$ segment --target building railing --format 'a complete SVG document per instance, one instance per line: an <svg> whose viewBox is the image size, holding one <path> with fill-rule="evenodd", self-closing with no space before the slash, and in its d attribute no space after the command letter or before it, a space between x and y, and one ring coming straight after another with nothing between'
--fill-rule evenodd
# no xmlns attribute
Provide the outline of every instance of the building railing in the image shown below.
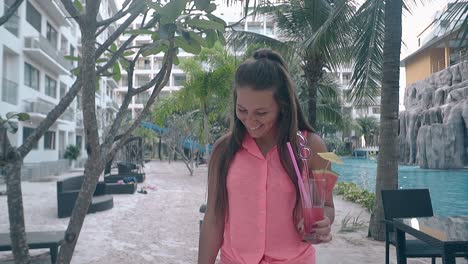
<svg viewBox="0 0 468 264"><path fill-rule="evenodd" d="M60 117L60 119L63 119L69 121L74 121L74 110L70 107L66 109Z"/></svg>
<svg viewBox="0 0 468 264"><path fill-rule="evenodd" d="M18 36L19 30L19 16L16 14L18 13L15 13L5 22L4 27L9 31L16 36ZM4 8L4 12L6 12L9 8L9 4L8 6L5 2Z"/></svg>
<svg viewBox="0 0 468 264"><path fill-rule="evenodd" d="M26 101L25 108L25 112L32 113L37 113L41 114L46 115L57 105L54 104L38 98L36 101ZM59 118L60 119L70 121L74 121L74 110L70 107L69 106L62 114Z"/></svg>
<svg viewBox="0 0 468 264"><path fill-rule="evenodd" d="M119 109L119 105L114 101L113 100L109 100L108 102L107 100L107 105L109 108L113 108L117 110Z"/></svg>
<svg viewBox="0 0 468 264"><path fill-rule="evenodd" d="M451 56L450 61L450 66L456 65L457 64L463 61L464 61L468 60L468 49L463 53L462 53L457 56Z"/></svg>
<svg viewBox="0 0 468 264"><path fill-rule="evenodd" d="M2 83L2 101L7 102L11 104L17 105L18 101L18 83L12 81L5 78L3 78Z"/></svg>
<svg viewBox="0 0 468 264"><path fill-rule="evenodd" d="M35 100L37 101L27 101L25 105L25 112L32 113L37 113L47 115L55 106L54 104L40 99Z"/></svg>
<svg viewBox="0 0 468 264"><path fill-rule="evenodd" d="M51 45L47 39L42 36L37 36L33 37L25 37L25 48L38 49L42 50L44 52L51 57L62 66L67 70L71 70L73 67L72 63L64 58L64 57L60 55L59 51L58 51Z"/></svg>

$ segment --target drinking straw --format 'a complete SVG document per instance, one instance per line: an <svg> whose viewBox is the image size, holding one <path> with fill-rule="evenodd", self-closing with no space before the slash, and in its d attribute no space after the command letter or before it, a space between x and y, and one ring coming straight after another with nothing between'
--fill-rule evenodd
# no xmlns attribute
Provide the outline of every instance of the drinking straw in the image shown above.
<svg viewBox="0 0 468 264"><path fill-rule="evenodd" d="M303 200L305 200L306 206L306 208L311 208L311 201L305 197L307 193L303 182L302 179L301 174L299 170L298 165L296 161L294 153L291 145L290 142L287 142L287 145L291 159L295 169L297 178L298 178L298 182L302 196Z"/></svg>

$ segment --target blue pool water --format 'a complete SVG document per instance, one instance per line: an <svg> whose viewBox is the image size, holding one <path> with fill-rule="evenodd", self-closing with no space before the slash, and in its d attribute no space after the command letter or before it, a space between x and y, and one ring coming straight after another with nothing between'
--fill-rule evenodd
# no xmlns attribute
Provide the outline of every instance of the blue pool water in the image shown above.
<svg viewBox="0 0 468 264"><path fill-rule="evenodd" d="M415 166L403 166L399 165L399 188L405 189L416 188L428 188L430 192L434 214L447 216L452 215L468 215L468 170L425 170ZM344 165L333 164L333 170L340 174L339 181L353 182L371 191L375 191L375 182L377 171L377 165L376 161L366 159L350 158L343 158Z"/></svg>

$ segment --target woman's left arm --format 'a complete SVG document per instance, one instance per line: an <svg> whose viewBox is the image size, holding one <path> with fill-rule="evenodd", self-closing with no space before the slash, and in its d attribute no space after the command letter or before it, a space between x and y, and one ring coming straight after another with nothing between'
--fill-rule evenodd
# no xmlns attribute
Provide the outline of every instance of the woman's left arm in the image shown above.
<svg viewBox="0 0 468 264"><path fill-rule="evenodd" d="M320 157L317 153L328 152L325 144L321 137L314 133L308 133L308 139L309 145L311 149L311 157L309 160L309 171L323 169L330 170L330 162ZM333 222L335 217L335 211L332 192L330 192L327 197L325 203L325 215L330 219L330 226Z"/></svg>

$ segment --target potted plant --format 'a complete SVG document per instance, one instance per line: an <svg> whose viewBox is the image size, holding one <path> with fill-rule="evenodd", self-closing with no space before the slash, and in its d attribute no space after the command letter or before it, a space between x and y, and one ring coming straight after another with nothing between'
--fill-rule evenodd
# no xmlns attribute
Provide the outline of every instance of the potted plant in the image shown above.
<svg viewBox="0 0 468 264"><path fill-rule="evenodd" d="M75 145L68 145L65 151L64 158L68 159L70 162L70 167L73 168L75 167L75 160L79 157L80 153L80 149Z"/></svg>

